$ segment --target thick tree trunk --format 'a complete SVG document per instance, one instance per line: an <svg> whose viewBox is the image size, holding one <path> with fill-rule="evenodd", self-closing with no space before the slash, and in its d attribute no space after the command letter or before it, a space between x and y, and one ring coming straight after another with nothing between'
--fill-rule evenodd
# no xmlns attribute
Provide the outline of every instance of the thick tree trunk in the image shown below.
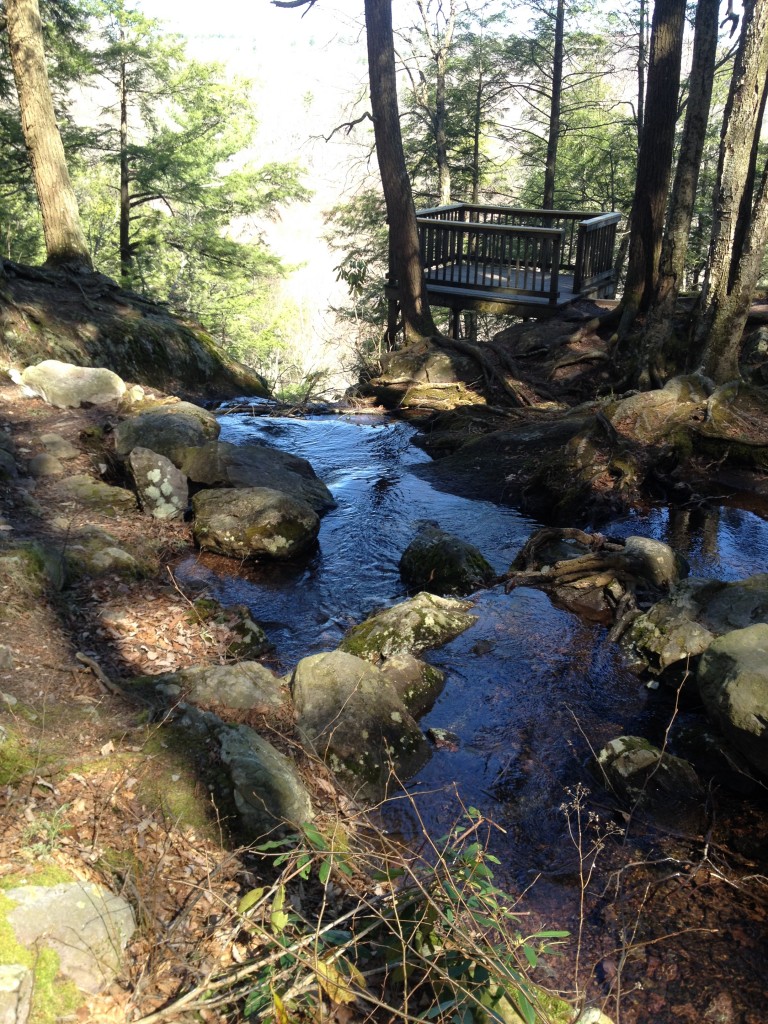
<svg viewBox="0 0 768 1024"><path fill-rule="evenodd" d="M753 195L755 156L764 114L768 71L768 0L747 0L744 7L742 30L723 126L710 256L705 279L702 314L696 333L697 347L702 351L702 369L718 383L739 377L739 355L743 331L768 240L768 166L763 173L757 193Z"/></svg>
<svg viewBox="0 0 768 1024"><path fill-rule="evenodd" d="M91 260L80 224L78 207L67 169L63 146L56 121L44 54L42 28L38 0L6 0L5 9L10 53L21 113L22 128L35 182L42 219L48 263L91 268Z"/></svg>
<svg viewBox="0 0 768 1024"><path fill-rule="evenodd" d="M557 0L553 60L552 87L548 135L543 196L543 209L554 209L555 181L560 128L564 50L564 25L565 13L564 0Z"/></svg>
<svg viewBox="0 0 768 1024"><path fill-rule="evenodd" d="M677 118L681 60L686 4L685 0L657 0L653 15L644 121L630 223L630 241L628 266L619 332L621 337L627 334L637 314L651 306L656 287L673 153L675 126Z"/></svg>
<svg viewBox="0 0 768 1024"><path fill-rule="evenodd" d="M696 13L695 32L685 120L662 249L656 293L646 323L642 341L640 360L640 384L658 382L656 364L672 336L674 309L684 276L686 258L710 107L717 50L719 0L699 0Z"/></svg>
<svg viewBox="0 0 768 1024"><path fill-rule="evenodd" d="M640 0L638 27L637 90L637 110L636 119L637 143L639 149L644 124L645 114L646 72L647 50L647 0Z"/></svg>
<svg viewBox="0 0 768 1024"><path fill-rule="evenodd" d="M377 155L387 211L390 236L391 271L397 281L407 340L434 335L436 330L427 299L423 276L414 203L403 150L397 99L395 61L392 29L391 0L365 0L365 7L371 102Z"/></svg>

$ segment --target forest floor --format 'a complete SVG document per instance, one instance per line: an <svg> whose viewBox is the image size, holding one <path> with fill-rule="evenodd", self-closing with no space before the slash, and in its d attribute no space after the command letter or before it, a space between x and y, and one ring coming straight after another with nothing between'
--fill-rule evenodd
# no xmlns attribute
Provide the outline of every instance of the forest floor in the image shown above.
<svg viewBox="0 0 768 1024"><path fill-rule="evenodd" d="M132 512L109 518L89 511L86 521L108 531L131 550L143 551L153 571L135 581L113 576L78 580L63 592L33 590L22 580L0 579L0 718L20 741L18 757L25 770L2 782L3 830L0 840L0 878L35 875L44 864L122 891L136 909L140 925L129 948L123 975L76 1013L78 1021L127 1022L149 1014L214 971L238 964L254 954L238 925L237 901L258 883L258 861L233 847L224 822L218 822L189 752L165 746L141 709L108 692L75 654L86 654L112 680L228 661L232 636L226 623L201 622L194 609L195 594L184 592L172 574L173 561L192 549L191 531L184 522L162 523ZM657 844L643 872L627 873L620 854L608 857L589 887L600 896L588 901L580 952L585 971L582 988L594 1002L602 1000L617 1024L764 1024L768 993L765 958L768 911L764 873L768 817L757 827L751 815L743 820L741 850L721 848L716 840L684 849L676 838ZM81 452L65 465L67 473L98 473L98 458L83 442L95 428L107 427L115 414L97 409L57 410L0 381L0 428L10 432L21 460L43 452L42 435L56 432ZM0 491L0 553L24 541L48 542L83 523L83 512L57 494L55 478L14 480ZM565 957L551 980L561 988L571 988L572 957ZM226 1020L225 1012L203 1011L174 1020ZM326 780L314 781L317 800L333 803ZM291 722L278 723L289 734Z"/></svg>

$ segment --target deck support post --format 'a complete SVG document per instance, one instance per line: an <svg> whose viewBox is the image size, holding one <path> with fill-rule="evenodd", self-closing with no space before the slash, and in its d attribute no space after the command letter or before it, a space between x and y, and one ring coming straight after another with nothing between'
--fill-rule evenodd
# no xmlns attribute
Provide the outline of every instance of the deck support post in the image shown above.
<svg viewBox="0 0 768 1024"><path fill-rule="evenodd" d="M461 310L452 307L450 317L450 336L457 340L461 338Z"/></svg>

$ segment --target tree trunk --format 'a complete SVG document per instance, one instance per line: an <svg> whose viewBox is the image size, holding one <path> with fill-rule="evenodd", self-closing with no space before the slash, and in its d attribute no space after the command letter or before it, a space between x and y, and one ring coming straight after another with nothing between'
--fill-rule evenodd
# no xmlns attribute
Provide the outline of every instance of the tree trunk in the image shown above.
<svg viewBox="0 0 768 1024"><path fill-rule="evenodd" d="M630 248L619 335L626 336L637 314L650 306L656 289L673 152L675 128L677 118L681 60L686 4L685 0L657 0L652 21L649 68L644 120L630 224Z"/></svg>
<svg viewBox="0 0 768 1024"><path fill-rule="evenodd" d="M377 155L388 217L391 256L390 269L398 287L407 341L437 334L428 303L423 276L414 203L403 150L397 99L395 61L392 29L391 0L365 0L365 9L371 102Z"/></svg>
<svg viewBox="0 0 768 1024"><path fill-rule="evenodd" d="M78 207L67 169L63 145L56 121L43 48L42 24L37 0L6 0L5 8L9 47L21 114L22 128L35 182L41 214L46 247L48 264L93 268L80 224Z"/></svg>
<svg viewBox="0 0 768 1024"><path fill-rule="evenodd" d="M565 13L564 0L557 0L553 61L552 86L543 196L543 209L554 209L555 181L560 128L564 50L564 25Z"/></svg>
<svg viewBox="0 0 768 1024"><path fill-rule="evenodd" d="M120 152L119 156L120 174L119 244L119 257L121 278L125 284L130 277L132 254L130 239L130 182L128 152L128 102L126 72L126 62L122 58L120 68L120 117L119 138Z"/></svg>
<svg viewBox="0 0 768 1024"><path fill-rule="evenodd" d="M743 331L753 294L759 277L763 255L768 237L768 166L764 172L756 196L752 194L756 148L761 130L768 70L768 0L747 0L744 7L742 29L722 131L711 248L704 286L703 311L696 333L697 348L703 350L702 369L718 383L739 377L739 355Z"/></svg>
<svg viewBox="0 0 768 1024"><path fill-rule="evenodd" d="M685 265L711 100L717 51L719 0L699 0L696 13L694 43L685 120L662 249L657 287L652 306L647 319L641 345L640 366L640 384L658 383L657 362L672 337L674 309L685 272Z"/></svg>
<svg viewBox="0 0 768 1024"><path fill-rule="evenodd" d="M646 70L647 50L647 0L640 0L638 35L637 86L637 105L636 124L638 149L641 141L645 117Z"/></svg>

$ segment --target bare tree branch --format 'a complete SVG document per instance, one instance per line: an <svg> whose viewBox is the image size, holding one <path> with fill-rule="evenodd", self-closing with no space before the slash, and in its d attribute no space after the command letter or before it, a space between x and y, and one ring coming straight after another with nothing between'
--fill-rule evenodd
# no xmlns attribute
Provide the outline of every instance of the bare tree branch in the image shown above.
<svg viewBox="0 0 768 1024"><path fill-rule="evenodd" d="M356 119L341 124L335 127L329 135L323 137L325 142L329 142L337 132L344 131L346 135L349 135L354 127L366 120L373 121L371 113L366 111ZM277 3L277 0L273 0L273 3ZM315 3L315 0L310 1Z"/></svg>

